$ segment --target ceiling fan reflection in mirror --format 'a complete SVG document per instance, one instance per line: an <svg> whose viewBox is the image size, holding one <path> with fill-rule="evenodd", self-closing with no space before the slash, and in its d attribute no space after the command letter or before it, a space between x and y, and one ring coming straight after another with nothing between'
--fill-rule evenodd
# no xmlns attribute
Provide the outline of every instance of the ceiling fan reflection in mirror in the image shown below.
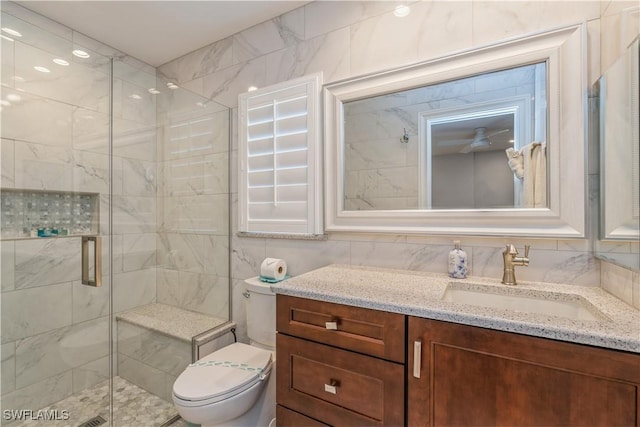
<svg viewBox="0 0 640 427"><path fill-rule="evenodd" d="M503 150L514 146L513 132L511 127L505 127L501 126L478 126L465 130L459 128L452 131L440 129L432 134L435 142L432 154L434 156L458 154L465 154L473 152L492 151ZM465 137L462 135L469 135Z"/></svg>
<svg viewBox="0 0 640 427"><path fill-rule="evenodd" d="M495 135L510 131L507 129L503 129L492 133L487 135L486 133L487 127L479 127L474 129L475 135L471 142L460 150L459 153L466 154L483 147L487 147L491 145L491 141L490 138Z"/></svg>

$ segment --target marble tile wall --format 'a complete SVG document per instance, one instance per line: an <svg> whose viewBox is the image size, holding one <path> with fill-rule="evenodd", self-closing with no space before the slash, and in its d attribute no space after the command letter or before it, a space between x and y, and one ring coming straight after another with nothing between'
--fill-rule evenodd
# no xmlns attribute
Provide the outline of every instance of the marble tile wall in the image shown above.
<svg viewBox="0 0 640 427"><path fill-rule="evenodd" d="M631 42L637 37L640 32L640 6L633 1L601 0L601 70L604 72L624 53Z"/></svg>
<svg viewBox="0 0 640 427"><path fill-rule="evenodd" d="M242 334L245 308L242 296L242 279L258 274L261 261L267 256L287 259L293 276L330 263L378 264L390 267L445 272L447 267L446 256L454 236L420 236L331 233L326 241L300 241L236 236L237 196L237 157L236 132L237 96L252 85L259 87L284 81L310 73L322 71L325 83L435 57L537 31L586 21L588 33L588 79L591 84L600 76L601 67L618 55L619 50L609 51L609 45L618 41L622 9L637 5L633 2L601 1L562 2L549 0L501 2L486 1L460 2L439 1L410 3L412 12L407 18L397 18L391 13L395 4L388 2L312 2L301 8L212 44L159 67L160 73L195 92L232 108L231 197L231 264L233 316ZM520 280L542 280L577 285L596 286L600 284L600 263L592 256L589 242L582 240L515 239L463 237L462 244L469 253L473 274L499 277L501 273L500 251L504 244L513 242L520 247L526 242L532 245L530 266L519 270ZM626 32L638 31L627 18ZM596 180L590 175L590 188L594 189ZM393 203L412 203L406 198Z"/></svg>
<svg viewBox="0 0 640 427"><path fill-rule="evenodd" d="M160 184L157 195L158 214L157 253L157 301L225 319L229 319L229 192L228 188L229 164L229 109L192 92L180 88L169 91L159 104L158 121L161 135L158 146L158 174ZM214 64L209 60L231 61L230 50L224 55L224 44L216 44L206 58L199 58L207 64ZM182 72L197 73L198 69L194 67ZM176 67L183 69L177 62Z"/></svg>
<svg viewBox="0 0 640 427"><path fill-rule="evenodd" d="M118 335L118 370L121 377L126 379L167 401L171 402L171 391L176 378L191 362L191 345L172 337L122 321L117 321Z"/></svg>
<svg viewBox="0 0 640 427"><path fill-rule="evenodd" d="M23 36L2 40L1 134L2 188L100 193L100 232L105 237L109 232L108 214L109 166L108 145L110 66L108 57L115 57L113 73L114 88L113 227L113 263L108 259L109 239L103 238L103 287L95 288L81 285L80 239L76 237L44 239L2 240L0 244L2 255L1 309L2 315L2 401L4 409L37 409L106 379L109 373L108 308L111 271L115 312L156 301L156 192L157 188L156 153L156 98L148 90L156 85L155 69L70 29L10 2L2 2L2 25L18 30ZM71 54L72 49L82 49L91 55L82 59ZM48 73L37 72L33 66L47 67Z"/></svg>
<svg viewBox="0 0 640 427"><path fill-rule="evenodd" d="M601 261L601 287L618 298L640 310L640 271L636 271L605 261Z"/></svg>

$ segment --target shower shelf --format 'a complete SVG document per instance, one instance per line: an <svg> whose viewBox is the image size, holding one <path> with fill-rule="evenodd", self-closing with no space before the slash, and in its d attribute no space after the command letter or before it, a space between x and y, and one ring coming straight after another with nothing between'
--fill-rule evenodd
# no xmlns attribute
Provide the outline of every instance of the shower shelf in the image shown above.
<svg viewBox="0 0 640 427"><path fill-rule="evenodd" d="M1 188L0 193L0 236L2 240L45 239L67 237L75 237L85 235L95 235L99 233L99 193L51 191L20 189L11 189ZM49 232L47 236L37 236L39 228L41 234Z"/></svg>

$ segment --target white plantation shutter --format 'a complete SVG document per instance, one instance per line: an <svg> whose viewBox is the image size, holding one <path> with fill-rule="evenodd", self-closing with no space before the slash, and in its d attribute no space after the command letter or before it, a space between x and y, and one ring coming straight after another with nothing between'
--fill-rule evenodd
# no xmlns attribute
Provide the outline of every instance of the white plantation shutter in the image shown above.
<svg viewBox="0 0 640 427"><path fill-rule="evenodd" d="M239 95L239 168L240 172L239 193L239 231L254 232L299 234L322 234L320 157L319 93L321 85L321 74L316 74Z"/></svg>

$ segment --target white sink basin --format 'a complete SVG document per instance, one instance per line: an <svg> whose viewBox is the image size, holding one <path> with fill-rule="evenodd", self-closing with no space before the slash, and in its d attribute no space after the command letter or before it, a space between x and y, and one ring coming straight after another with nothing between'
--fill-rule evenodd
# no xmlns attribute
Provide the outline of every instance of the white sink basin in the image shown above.
<svg viewBox="0 0 640 427"><path fill-rule="evenodd" d="M576 320L599 321L608 320L606 316L581 296L577 295L507 287L498 289L494 286L453 282L448 285L443 297L442 301L490 308L511 310L519 312L540 314L561 317Z"/></svg>

